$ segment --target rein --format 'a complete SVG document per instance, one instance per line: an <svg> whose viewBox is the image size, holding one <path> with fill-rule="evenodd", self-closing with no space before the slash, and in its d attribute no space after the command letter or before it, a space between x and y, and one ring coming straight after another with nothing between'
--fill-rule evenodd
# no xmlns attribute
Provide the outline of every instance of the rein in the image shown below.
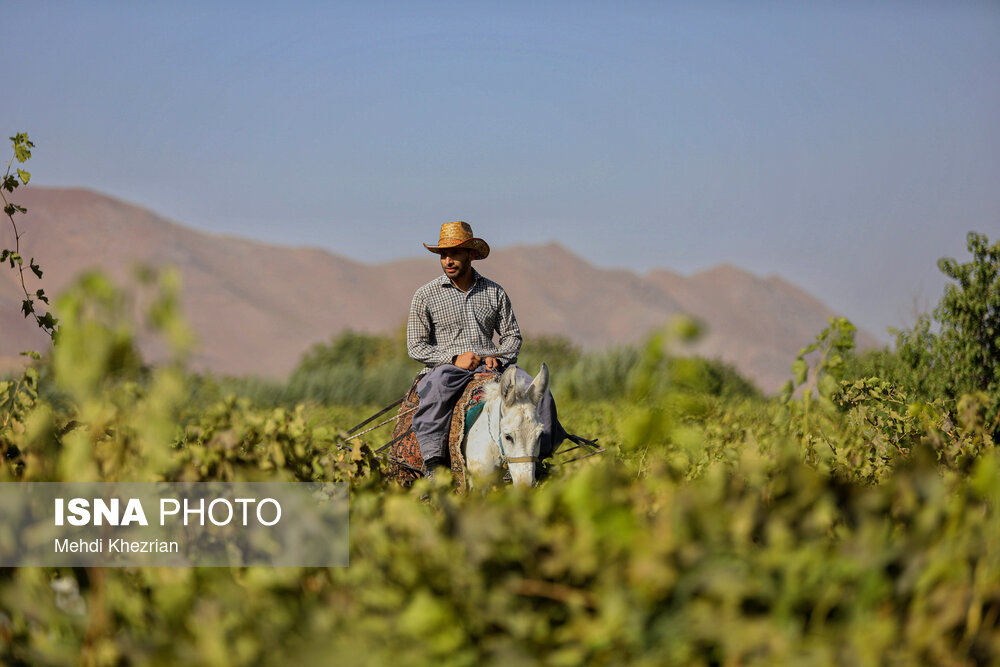
<svg viewBox="0 0 1000 667"><path fill-rule="evenodd" d="M399 399L395 401L360 423L353 427L344 434L344 441L347 442L387 424L393 421L397 421L402 417L416 411L416 407L410 409L405 411L401 411L395 415L359 433L355 433L359 429L381 416L393 408L402 404L414 389L422 375L418 374L414 379L406 393ZM394 439L375 452L379 453L391 445L402 439L402 435ZM351 447L347 447L347 451L351 451Z"/></svg>

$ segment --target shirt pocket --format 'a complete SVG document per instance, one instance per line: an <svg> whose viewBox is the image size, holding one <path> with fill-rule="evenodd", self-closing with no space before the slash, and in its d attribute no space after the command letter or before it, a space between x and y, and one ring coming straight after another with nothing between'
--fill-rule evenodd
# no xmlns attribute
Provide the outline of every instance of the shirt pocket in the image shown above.
<svg viewBox="0 0 1000 667"><path fill-rule="evenodd" d="M497 324L498 316L497 310L492 304L486 303L476 303L472 309L476 324L480 331L490 334L495 330Z"/></svg>

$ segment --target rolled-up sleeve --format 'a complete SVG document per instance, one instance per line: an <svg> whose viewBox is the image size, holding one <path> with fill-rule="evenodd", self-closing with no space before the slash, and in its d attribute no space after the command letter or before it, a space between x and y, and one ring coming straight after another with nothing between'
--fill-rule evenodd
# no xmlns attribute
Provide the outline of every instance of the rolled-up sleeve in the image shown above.
<svg viewBox="0 0 1000 667"><path fill-rule="evenodd" d="M407 348L409 356L415 360L426 365L436 365L450 361L452 356L438 346L432 343L433 337L433 327L425 299L419 290L412 299L408 316L407 327Z"/></svg>

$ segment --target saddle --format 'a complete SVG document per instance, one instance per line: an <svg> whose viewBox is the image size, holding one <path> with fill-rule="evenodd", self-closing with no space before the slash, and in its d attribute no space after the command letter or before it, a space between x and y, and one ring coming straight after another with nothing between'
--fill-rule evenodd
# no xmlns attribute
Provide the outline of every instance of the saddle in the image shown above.
<svg viewBox="0 0 1000 667"><path fill-rule="evenodd" d="M467 489L464 457L462 446L466 433L481 413L486 383L498 381L494 373L477 373L472 378L459 398L453 411L449 435L450 468L455 489L460 495ZM401 485L408 486L422 476L423 460L412 426L413 413L419 402L415 382L401 404L389 454L390 463L388 473Z"/></svg>

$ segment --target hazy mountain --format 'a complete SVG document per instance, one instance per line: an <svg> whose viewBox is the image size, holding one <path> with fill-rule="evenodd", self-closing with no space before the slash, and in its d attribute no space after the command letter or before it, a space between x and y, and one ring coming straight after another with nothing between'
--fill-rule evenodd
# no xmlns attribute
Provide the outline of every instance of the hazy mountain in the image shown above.
<svg viewBox="0 0 1000 667"><path fill-rule="evenodd" d="M184 279L183 307L201 342L194 366L228 374L255 374L279 377L291 370L307 347L346 328L375 332L400 332L414 289L440 273L436 260L418 244L437 230L427 230L414 238L414 258L371 266L317 249L284 247L196 231L164 219L144 209L86 190L30 187L18 191L15 199L30 210L22 220L22 255L36 258L46 272L41 283L48 294L57 294L83 270L99 267L120 281L128 280L134 264L176 265ZM707 334L696 348L700 353L729 361L767 390L775 390L789 375L788 369L798 349L812 340L833 314L823 304L778 276L762 278L732 266L720 266L686 277L663 269L642 274L596 267L556 243L496 249L476 269L502 284L511 296L524 334L563 334L587 348L638 341L674 314L688 312L708 325ZM45 338L20 315L19 289L12 271L0 271L0 360L9 365L21 349L45 347ZM5 226L0 233L4 247L11 247L11 230ZM859 344L874 345L874 339L861 333Z"/></svg>

